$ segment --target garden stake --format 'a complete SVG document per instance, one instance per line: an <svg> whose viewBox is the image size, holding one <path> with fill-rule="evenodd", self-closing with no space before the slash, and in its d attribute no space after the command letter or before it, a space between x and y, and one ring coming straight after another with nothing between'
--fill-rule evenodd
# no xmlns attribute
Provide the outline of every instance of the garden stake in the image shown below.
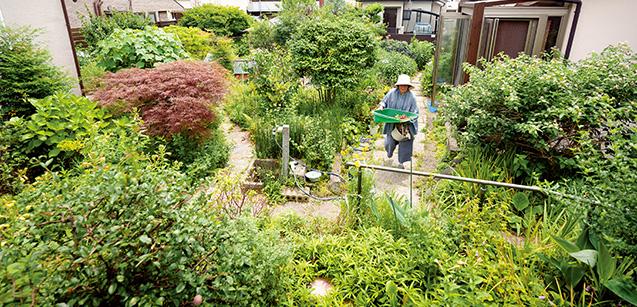
<svg viewBox="0 0 637 307"><path fill-rule="evenodd" d="M412 159L410 156L410 205L413 210L413 202L412 198L413 194L413 170Z"/></svg>

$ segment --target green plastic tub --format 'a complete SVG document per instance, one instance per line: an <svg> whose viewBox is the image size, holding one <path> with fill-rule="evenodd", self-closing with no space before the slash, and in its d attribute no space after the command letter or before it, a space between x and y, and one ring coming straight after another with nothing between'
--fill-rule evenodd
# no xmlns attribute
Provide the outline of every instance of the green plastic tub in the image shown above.
<svg viewBox="0 0 637 307"><path fill-rule="evenodd" d="M401 123L410 121L418 118L418 114L413 113L394 109L386 108L382 110L377 110L373 111L374 119L375 122L386 123ZM400 117L405 116L404 119Z"/></svg>

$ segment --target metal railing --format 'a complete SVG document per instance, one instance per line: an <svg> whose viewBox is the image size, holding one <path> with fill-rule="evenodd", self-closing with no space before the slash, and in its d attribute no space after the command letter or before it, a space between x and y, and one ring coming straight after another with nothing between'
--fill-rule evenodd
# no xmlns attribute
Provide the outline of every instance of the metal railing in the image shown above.
<svg viewBox="0 0 637 307"><path fill-rule="evenodd" d="M448 180L460 181L493 186L540 192L546 194L552 194L561 197L583 201L594 204L601 204L599 201L586 199L572 195L560 193L536 186L530 186L493 181L457 176L425 172L407 170L375 165L361 164L358 166L352 162L347 162L344 166L365 168L403 174L430 177ZM359 171L358 176L358 192L360 196L362 181L362 172Z"/></svg>

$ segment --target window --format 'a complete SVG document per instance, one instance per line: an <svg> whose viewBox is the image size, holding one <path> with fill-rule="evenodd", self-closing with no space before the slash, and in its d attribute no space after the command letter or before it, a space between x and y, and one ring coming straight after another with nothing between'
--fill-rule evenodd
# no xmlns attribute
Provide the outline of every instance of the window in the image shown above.
<svg viewBox="0 0 637 307"><path fill-rule="evenodd" d="M410 20L411 16L411 10L403 10L403 20Z"/></svg>
<svg viewBox="0 0 637 307"><path fill-rule="evenodd" d="M149 17L151 22L154 23L158 20L156 20L156 16L155 12L151 12L153 13L148 13L148 17Z"/></svg>

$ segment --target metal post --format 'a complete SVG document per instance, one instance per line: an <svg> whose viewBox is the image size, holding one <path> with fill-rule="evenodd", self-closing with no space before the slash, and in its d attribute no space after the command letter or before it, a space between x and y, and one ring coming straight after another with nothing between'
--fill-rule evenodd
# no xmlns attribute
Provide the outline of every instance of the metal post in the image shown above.
<svg viewBox="0 0 637 307"><path fill-rule="evenodd" d="M281 170L279 180L283 182L287 180L288 174L289 152L289 140L290 138L289 125L284 125L282 128L282 157Z"/></svg>
<svg viewBox="0 0 637 307"><path fill-rule="evenodd" d="M357 190L357 194L360 196L362 192L362 168L359 167L358 170L358 175Z"/></svg>

